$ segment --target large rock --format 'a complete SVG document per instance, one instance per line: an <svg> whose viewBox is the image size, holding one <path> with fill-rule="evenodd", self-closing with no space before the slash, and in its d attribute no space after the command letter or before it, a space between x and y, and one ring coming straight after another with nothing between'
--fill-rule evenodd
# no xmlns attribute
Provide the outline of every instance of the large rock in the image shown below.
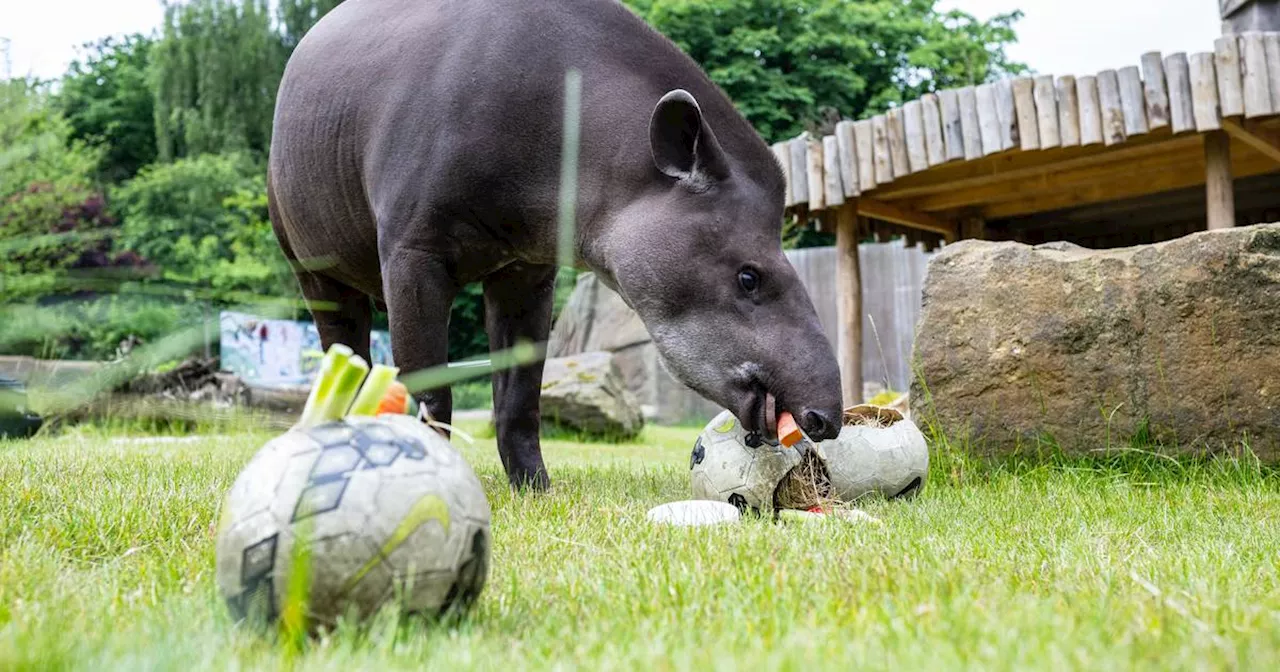
<svg viewBox="0 0 1280 672"><path fill-rule="evenodd" d="M628 391L610 353L606 352L589 352L574 356L548 359L545 364L541 397L541 412L543 420L604 438L632 438L643 428L644 420L637 401L632 393Z"/></svg>
<svg viewBox="0 0 1280 672"><path fill-rule="evenodd" d="M924 305L914 348L919 371L911 391L911 405L918 422L935 421L952 439L968 435L977 451L1005 453L1052 445L1077 453L1127 447L1132 438L1159 443L1163 451L1238 451L1243 440L1264 460L1280 459L1280 225L1272 224L1199 233L1156 245L1097 251L1060 243L1032 247L1020 244L967 241L948 247L931 261L924 291Z"/></svg>

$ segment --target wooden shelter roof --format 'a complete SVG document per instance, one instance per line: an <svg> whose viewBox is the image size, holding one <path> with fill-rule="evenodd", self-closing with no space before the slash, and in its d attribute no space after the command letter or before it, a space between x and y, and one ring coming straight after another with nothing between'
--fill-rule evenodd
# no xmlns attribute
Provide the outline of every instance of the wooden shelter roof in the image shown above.
<svg viewBox="0 0 1280 672"><path fill-rule="evenodd" d="M856 208L857 214L947 241L982 235L966 223L1026 219L1035 215L1128 200L1137 204L1154 194L1175 193L1225 179L1226 198L1231 199L1231 180L1280 172L1280 32L1254 32L1220 37L1211 53L1142 54L1139 64L1089 75L1019 77L930 94L872 118L839 122L828 136L806 134L772 146L788 180L786 205L791 212L829 220L825 215L846 206Z"/></svg>

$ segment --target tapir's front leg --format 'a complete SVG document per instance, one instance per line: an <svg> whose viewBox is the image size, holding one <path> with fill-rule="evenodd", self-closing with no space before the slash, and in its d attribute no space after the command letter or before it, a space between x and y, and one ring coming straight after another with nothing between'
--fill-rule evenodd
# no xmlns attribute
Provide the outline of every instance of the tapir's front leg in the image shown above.
<svg viewBox="0 0 1280 672"><path fill-rule="evenodd" d="M540 416L540 398L543 364L539 361L532 364L493 373L494 415L499 453L512 486L543 490L549 487L549 480L542 458L539 438ZM522 264L518 262L504 268L487 278L484 282L486 325L492 351L510 348L523 341L539 344L547 340L551 326L556 270L554 266Z"/></svg>
<svg viewBox="0 0 1280 672"><path fill-rule="evenodd" d="M456 281L449 275L443 259L420 250L404 249L391 252L382 265L383 285L389 323L393 358L402 375L448 364L448 323L452 304L458 290ZM452 400L450 387L415 391L414 395L431 418L447 424L451 422Z"/></svg>

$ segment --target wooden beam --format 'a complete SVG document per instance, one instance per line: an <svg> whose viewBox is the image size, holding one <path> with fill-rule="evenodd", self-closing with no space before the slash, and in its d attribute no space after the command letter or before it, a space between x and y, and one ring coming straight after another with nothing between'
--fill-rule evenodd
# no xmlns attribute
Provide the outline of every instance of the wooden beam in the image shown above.
<svg viewBox="0 0 1280 672"><path fill-rule="evenodd" d="M868 217L892 223L924 230L943 235L949 243L956 240L958 235L957 227L953 224L929 214L901 207L882 201L864 196L856 200L857 214Z"/></svg>
<svg viewBox="0 0 1280 672"><path fill-rule="evenodd" d="M1226 131L1217 131L1205 135L1205 154L1207 213L1207 225L1209 230L1232 228L1235 223L1235 214L1230 145L1230 138Z"/></svg>
<svg viewBox="0 0 1280 672"><path fill-rule="evenodd" d="M1181 189L1204 186L1206 181L1206 152L1201 152L1180 161L1172 161L1157 169L1152 169L1123 178L1082 185L1039 194L1029 198L992 204L981 209L988 221L1115 201ZM1277 171L1275 161L1256 153L1232 151L1231 176L1236 179ZM1233 149L1241 150L1245 146L1239 145Z"/></svg>
<svg viewBox="0 0 1280 672"><path fill-rule="evenodd" d="M837 259L836 265L837 299L837 348L838 362L841 373L843 402L845 407L856 405L862 402L862 299L860 267L858 256L858 199L853 199L837 210L836 237Z"/></svg>
<svg viewBox="0 0 1280 672"><path fill-rule="evenodd" d="M1249 146L1264 155L1280 163L1280 146L1277 142L1277 132L1259 129L1252 124L1243 125L1232 119L1223 119L1221 123L1222 129L1233 138Z"/></svg>
<svg viewBox="0 0 1280 672"><path fill-rule="evenodd" d="M1117 149L1105 150L1100 146L1072 149L1074 153L1083 155L1051 161L1045 161L1025 167L1017 166L1006 169L989 168L989 174L972 177L957 177L942 183L898 190L878 195L882 200L912 199L937 194L948 194L984 186L999 184L1012 180L1043 175L1056 172L1137 159L1200 146L1201 138L1197 135L1185 135L1177 138L1166 138L1160 142L1147 142ZM1025 158L1035 157L1035 154L1018 154Z"/></svg>
<svg viewBox="0 0 1280 672"><path fill-rule="evenodd" d="M988 206L995 203L1024 199L1069 188L1124 180L1147 171L1160 170L1170 164L1197 160L1202 151L1200 136L1192 136L1190 142L1165 143L1161 148L1165 151L1131 155L1128 159L1103 162L1097 161L1079 161L1078 165L1056 166L1021 177L1011 178L980 186L921 197L907 202L913 209L925 212L945 211L970 206Z"/></svg>

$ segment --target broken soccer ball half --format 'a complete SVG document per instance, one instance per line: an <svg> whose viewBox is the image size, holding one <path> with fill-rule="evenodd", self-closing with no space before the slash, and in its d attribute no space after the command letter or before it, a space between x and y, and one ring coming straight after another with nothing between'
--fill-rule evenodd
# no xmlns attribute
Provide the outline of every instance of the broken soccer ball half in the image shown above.
<svg viewBox="0 0 1280 672"><path fill-rule="evenodd" d="M693 498L725 502L745 512L803 509L848 503L876 493L887 498L911 498L923 485L928 469L928 449L923 435L915 424L894 409L862 404L845 410L842 429L836 439L808 444L807 451L765 441L757 434L747 432L730 411L723 411L706 426L695 442L690 463Z"/></svg>

